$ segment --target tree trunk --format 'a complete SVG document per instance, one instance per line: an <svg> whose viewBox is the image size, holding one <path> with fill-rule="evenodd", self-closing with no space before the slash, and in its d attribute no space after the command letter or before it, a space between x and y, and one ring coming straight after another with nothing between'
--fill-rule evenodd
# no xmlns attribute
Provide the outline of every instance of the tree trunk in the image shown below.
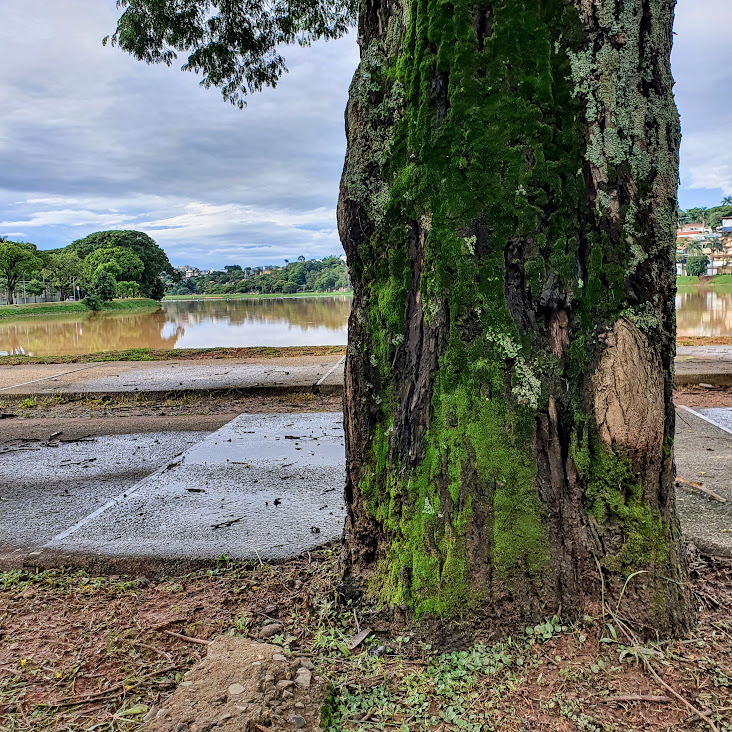
<svg viewBox="0 0 732 732"><path fill-rule="evenodd" d="M358 25L362 59L352 83L346 117L348 147L337 217L354 287L346 371L347 522L344 543L345 577L386 602L421 614L485 613L501 623L532 621L558 612L580 613L605 593L641 626L676 633L690 622L683 549L674 501L672 373L675 342L675 270L673 257L680 134L669 63L674 1L668 0L500 0L481 2L415 0L365 0Z"/></svg>

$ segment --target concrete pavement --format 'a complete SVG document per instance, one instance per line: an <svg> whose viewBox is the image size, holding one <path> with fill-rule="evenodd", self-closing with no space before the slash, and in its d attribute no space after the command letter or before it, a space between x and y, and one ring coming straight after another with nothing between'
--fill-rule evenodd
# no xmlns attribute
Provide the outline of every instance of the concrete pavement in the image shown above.
<svg viewBox="0 0 732 732"><path fill-rule="evenodd" d="M202 440L208 433L197 431L182 432L176 431L141 434L81 437L66 442L56 438L49 438L42 441L14 440L0 444L0 569L20 567L26 555L49 541L56 535L90 514L110 499L131 488L163 465Z"/></svg>
<svg viewBox="0 0 732 732"><path fill-rule="evenodd" d="M696 409L678 406L675 445L677 476L692 483L701 484L704 488L725 499L726 504L710 498L699 490L681 481L677 488L677 508L684 533L704 552L727 557L732 556L732 408Z"/></svg>
<svg viewBox="0 0 732 732"><path fill-rule="evenodd" d="M31 445L9 443L0 448L0 567L78 565L94 571L137 573L183 572L210 563L223 554L238 560L277 560L306 551L340 536L343 524L344 442L340 413L241 415L212 434L188 432L119 435L64 444L51 440ZM728 500L722 504L687 484L677 488L677 504L684 534L707 553L732 557L732 409L691 410L679 407L675 448L679 475Z"/></svg>
<svg viewBox="0 0 732 732"><path fill-rule="evenodd" d="M73 364L27 364L12 366L0 366L0 401L4 395L11 397L34 396L60 394L104 394L202 391L233 389L256 392L267 390L280 391L309 389L315 386L325 389L338 390L343 386L345 356L302 356L271 359L215 359L129 362L131 361ZM679 347L675 365L677 386L708 383L718 386L732 386L732 346L705 346L701 347Z"/></svg>
<svg viewBox="0 0 732 732"><path fill-rule="evenodd" d="M732 346L678 346L675 364L675 379L677 386L691 385L706 383L716 386L732 386Z"/></svg>
<svg viewBox="0 0 732 732"><path fill-rule="evenodd" d="M78 393L136 393L228 389L302 389L316 386L325 387L342 386L344 357L324 356L305 356L262 360L212 359L171 361L107 362L76 364L25 364L18 366L0 366L0 396L43 395Z"/></svg>
<svg viewBox="0 0 732 732"><path fill-rule="evenodd" d="M163 465L145 479L127 482L123 478L107 482L81 477L77 481L84 489L67 491L60 480L47 489L47 476L65 472L57 463L60 456L84 476L84 461L100 459L90 456L91 445L79 445L68 455L44 444L31 459L44 467L3 499L10 511L0 512L0 540L6 544L0 564L42 566L75 565L151 573L184 571L210 563L223 554L237 560L275 560L295 555L340 537L344 520L343 487L345 479L342 417L338 412L290 415L241 415L206 438L194 433L176 433L177 444L166 434ZM118 464L144 436L128 435L96 443L94 453L102 449L107 453L99 465ZM12 481L12 472L23 472L23 452L4 466L0 486ZM187 449L177 457L170 455L181 442L188 441ZM160 440L155 433L147 441Z"/></svg>

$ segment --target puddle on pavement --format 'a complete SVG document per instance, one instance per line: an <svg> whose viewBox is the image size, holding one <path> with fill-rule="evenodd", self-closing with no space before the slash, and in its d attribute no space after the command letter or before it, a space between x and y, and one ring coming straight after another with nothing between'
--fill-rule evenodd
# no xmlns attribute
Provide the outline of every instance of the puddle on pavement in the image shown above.
<svg viewBox="0 0 732 732"><path fill-rule="evenodd" d="M239 419L228 428L223 428L213 437L203 442L189 451L184 458L184 464L227 463L243 465L265 462L283 468L289 465L321 465L338 463L344 460L344 438L342 426L336 422L311 428L312 418L295 422L284 423L266 419L255 421L249 417Z"/></svg>

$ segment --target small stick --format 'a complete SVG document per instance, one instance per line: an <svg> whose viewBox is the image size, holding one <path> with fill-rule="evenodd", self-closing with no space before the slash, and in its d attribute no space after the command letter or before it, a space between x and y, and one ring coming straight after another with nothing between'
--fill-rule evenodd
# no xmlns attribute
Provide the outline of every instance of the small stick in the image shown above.
<svg viewBox="0 0 732 732"><path fill-rule="evenodd" d="M605 703L628 702L633 702L640 701L660 703L667 703L671 701L670 697L666 696L642 695L620 695L618 696L601 698L598 700Z"/></svg>
<svg viewBox="0 0 732 732"><path fill-rule="evenodd" d="M688 486L700 492L706 496L721 503L726 503L727 499L704 486L703 484L687 480L681 477L677 476L676 481L676 486Z"/></svg>
<svg viewBox="0 0 732 732"><path fill-rule="evenodd" d="M180 634L173 631L167 630L163 630L162 632L176 638L192 643L206 646L210 645L213 641L204 640L191 637Z"/></svg>
<svg viewBox="0 0 732 732"><path fill-rule="evenodd" d="M81 705L91 702L97 702L106 697L113 695L117 695L123 691L126 684L125 680L113 685L108 689L86 696L76 700L70 699L52 704L42 704L50 708L58 708ZM169 667L148 673L138 678L129 685L131 689L138 686L144 681L155 676L164 675L180 668L183 667L179 664L174 666Z"/></svg>
<svg viewBox="0 0 732 732"><path fill-rule="evenodd" d="M705 710L704 714L710 714L715 712L721 712L728 711L732 710L732 707L721 707L714 710L710 710L712 709ZM684 722L688 724L696 722L701 721L701 719L698 714L694 714L686 719Z"/></svg>
<svg viewBox="0 0 732 732"><path fill-rule="evenodd" d="M671 694L679 701L708 725L713 732L719 732L718 728L707 714L693 706L689 701L675 690L660 677L648 659L642 653L640 655L645 667L659 684ZM611 615L621 630L635 648L639 647L636 639L627 629L624 622L621 621L610 608L608 608Z"/></svg>
<svg viewBox="0 0 732 732"><path fill-rule="evenodd" d="M360 633L361 631L360 627L355 608L353 610L353 615L357 633Z"/></svg>

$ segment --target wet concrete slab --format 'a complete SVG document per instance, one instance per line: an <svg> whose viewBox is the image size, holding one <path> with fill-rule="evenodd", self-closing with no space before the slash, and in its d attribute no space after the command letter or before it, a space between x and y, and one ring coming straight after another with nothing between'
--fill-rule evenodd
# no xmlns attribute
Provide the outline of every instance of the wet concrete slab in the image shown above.
<svg viewBox="0 0 732 732"><path fill-rule="evenodd" d="M210 563L223 554L238 560L276 560L295 555L340 537L343 525L344 441L341 413L326 413L241 415L212 434L183 432L118 435L66 443L30 441L0 445L0 569L19 561L27 566L77 565L102 570L179 572ZM728 501L721 504L689 486L677 488L677 504L684 534L707 553L732 557L732 409L677 410L676 455L679 476L701 483Z"/></svg>
<svg viewBox="0 0 732 732"><path fill-rule="evenodd" d="M60 439L32 440L9 440L0 445L0 565L6 568L20 562L27 553L40 546L114 497L122 493L203 439L209 433L200 431L155 433L85 437L71 441Z"/></svg>
<svg viewBox="0 0 732 732"><path fill-rule="evenodd" d="M732 556L732 435L724 429L732 430L732 409L691 409L680 406L677 410L675 449L678 476L690 482L701 484L727 501L722 503L683 483L677 487L677 507L684 535L692 541L704 552L721 556Z"/></svg>
<svg viewBox="0 0 732 732"><path fill-rule="evenodd" d="M141 482L100 513L69 528L44 545L37 563L58 562L58 558L91 555L113 559L154 559L157 565L166 569L181 569L225 555L235 560L275 560L293 556L340 537L345 516L343 498L345 475L342 418L337 412L290 415L241 415L184 453L183 457Z"/></svg>
<svg viewBox="0 0 732 732"><path fill-rule="evenodd" d="M17 366L0 366L0 398L19 394L106 393L162 391L178 391L194 389L253 389L265 387L306 388L315 385L339 385L343 383L343 358L335 356L303 357L254 360L212 359L196 361L124 362L108 362L89 364L25 364Z"/></svg>

